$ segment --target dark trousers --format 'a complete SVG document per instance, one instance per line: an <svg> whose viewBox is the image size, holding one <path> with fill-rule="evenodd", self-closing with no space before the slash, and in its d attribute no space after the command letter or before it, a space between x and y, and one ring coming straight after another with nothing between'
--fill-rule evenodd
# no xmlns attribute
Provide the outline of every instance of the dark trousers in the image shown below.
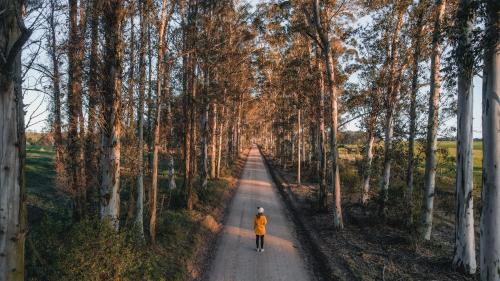
<svg viewBox="0 0 500 281"><path fill-rule="evenodd" d="M263 249L264 245L264 235L256 235L256 247L259 248L259 240L260 242L260 248Z"/></svg>

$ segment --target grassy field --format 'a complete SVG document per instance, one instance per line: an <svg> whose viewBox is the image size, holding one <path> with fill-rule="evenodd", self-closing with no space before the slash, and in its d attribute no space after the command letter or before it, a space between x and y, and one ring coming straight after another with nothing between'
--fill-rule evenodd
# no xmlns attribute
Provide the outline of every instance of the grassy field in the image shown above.
<svg viewBox="0 0 500 281"><path fill-rule="evenodd" d="M474 141L473 146L474 169L474 173L479 172L480 174L482 167L482 160L483 156L482 147L482 141ZM446 149L448 151L448 155L454 157L456 157L456 142L454 141L439 141L438 144L438 148Z"/></svg>
<svg viewBox="0 0 500 281"><path fill-rule="evenodd" d="M455 187L456 165L456 141L439 141L437 153L438 159L436 183L437 191L454 192ZM392 184L398 186L405 186L405 182L407 162L407 142L394 142L394 150L392 170L392 175L395 179ZM473 154L474 196L479 198L481 189L482 179L482 159L483 155L482 148L482 141L475 141L473 145ZM350 145L342 146L339 150L340 159L348 161L345 163L358 163L357 168L362 170L363 154L363 145L351 144ZM425 143L421 142L417 142L415 148L415 155L417 162L415 178L415 182L417 186L423 185L423 179L425 167ZM374 160L375 173L372 176L377 184L383 159L383 142L380 142L375 145L374 150L375 155ZM344 179L345 175L352 174L352 176L357 178L353 185L359 185L358 179L361 175L348 171L343 171Z"/></svg>

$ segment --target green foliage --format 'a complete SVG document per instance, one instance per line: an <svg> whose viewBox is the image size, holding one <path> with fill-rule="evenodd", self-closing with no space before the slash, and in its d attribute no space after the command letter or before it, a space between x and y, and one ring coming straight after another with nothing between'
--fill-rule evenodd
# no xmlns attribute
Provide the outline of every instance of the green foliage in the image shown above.
<svg viewBox="0 0 500 281"><path fill-rule="evenodd" d="M189 264L194 258L197 249L200 245L202 241L202 230L195 217L190 213L186 211L167 211L165 215L161 219L159 225L158 232L162 250L164 251L161 263L165 275L170 280L184 280L188 273Z"/></svg>
<svg viewBox="0 0 500 281"><path fill-rule="evenodd" d="M76 223L72 222L69 198L57 191L54 185L55 174L53 161L54 153L50 147L36 146L28 146L28 151L26 175L28 191L29 229L26 248L26 264L27 280L184 280L191 272L197 251L202 247L206 238L211 232L200 223L201 219L223 205L224 194L230 185L226 179L210 180L207 189L195 188L195 211L189 212L185 211L185 194L182 188L182 178L176 178L178 188L173 190L168 189L166 174L160 176L159 197L164 196L163 209L159 211L157 244L153 246L141 239L135 230L123 226L118 233L99 220L86 220ZM122 192L122 211L126 211L128 195L125 188ZM198 188L199 180L195 179L193 185ZM229 169L225 172L230 175L235 172Z"/></svg>
<svg viewBox="0 0 500 281"><path fill-rule="evenodd" d="M64 225L57 221L46 219L31 236L28 255L34 256L29 258L28 271L33 280L161 280L161 276L156 267L156 262L148 247L144 245L134 230L126 230L117 232L106 223L98 220L87 220L70 225Z"/></svg>
<svg viewBox="0 0 500 281"><path fill-rule="evenodd" d="M197 193L199 201L199 207L201 208L209 206L216 207L221 206L222 202L223 191L229 187L227 181L218 179L218 180L209 181L207 189L197 189Z"/></svg>

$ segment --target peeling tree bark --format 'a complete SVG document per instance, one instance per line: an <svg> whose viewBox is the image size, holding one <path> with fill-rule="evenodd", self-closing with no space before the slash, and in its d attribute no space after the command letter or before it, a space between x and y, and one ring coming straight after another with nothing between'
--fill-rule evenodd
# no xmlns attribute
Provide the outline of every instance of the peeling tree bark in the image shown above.
<svg viewBox="0 0 500 281"><path fill-rule="evenodd" d="M103 12L105 39L104 57L106 61L105 66L105 80L103 83L103 95L104 103L103 110L105 123L103 127L101 147L101 179L100 202L100 213L101 219L109 222L114 229L118 230L119 226L119 221L120 199L119 193L120 189L120 156L121 118L120 114L121 110L121 82L123 51L123 19L124 15L123 0L110 0L103 3Z"/></svg>
<svg viewBox="0 0 500 281"><path fill-rule="evenodd" d="M24 121L24 109L21 85L21 51L22 47L29 37L32 31L25 29L21 13L22 2L14 0L0 2L0 11L5 12L0 18L0 168L0 280L15 281L24 281L24 249L27 223L26 219L24 170L25 148Z"/></svg>
<svg viewBox="0 0 500 281"><path fill-rule="evenodd" d="M362 204L367 204L369 199L370 183L371 173L372 169L373 155L373 146L375 137L374 136L374 124L373 124L375 116L371 116L371 118L367 121L371 124L368 124L368 130L367 143L365 149L366 149L365 160L364 159L365 164L363 172L362 193L361 200Z"/></svg>
<svg viewBox="0 0 500 281"><path fill-rule="evenodd" d="M488 16L486 22L487 44L484 55L483 91L482 110L483 147L482 206L480 228L480 266L481 280L487 281L494 280L496 281L500 280L500 96L500 57L499 30L500 22L499 18L500 6L498 0L487 0L487 6Z"/></svg>

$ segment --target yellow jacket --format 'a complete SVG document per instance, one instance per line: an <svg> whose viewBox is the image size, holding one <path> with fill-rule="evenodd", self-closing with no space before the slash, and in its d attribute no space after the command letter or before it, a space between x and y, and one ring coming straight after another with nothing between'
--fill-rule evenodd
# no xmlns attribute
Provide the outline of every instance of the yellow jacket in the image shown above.
<svg viewBox="0 0 500 281"><path fill-rule="evenodd" d="M265 225L267 224L267 220L265 215L257 215L254 220L254 230L256 235L264 235L266 234L266 230Z"/></svg>

